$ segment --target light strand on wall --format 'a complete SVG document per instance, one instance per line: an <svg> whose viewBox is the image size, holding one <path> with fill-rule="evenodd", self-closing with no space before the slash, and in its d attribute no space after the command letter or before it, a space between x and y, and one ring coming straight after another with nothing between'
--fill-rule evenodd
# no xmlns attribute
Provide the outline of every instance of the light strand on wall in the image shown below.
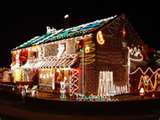
<svg viewBox="0 0 160 120"><path fill-rule="evenodd" d="M152 73L149 78L150 79L152 79L153 76L158 73L159 70L160 72L160 68L158 68L158 69L154 71L149 67L143 72L143 70L139 67L133 72L129 74L132 75L139 71L144 75L147 75L145 74L149 71Z"/></svg>
<svg viewBox="0 0 160 120"><path fill-rule="evenodd" d="M78 86L79 76L79 71L75 69L71 69L71 78L69 90L70 92L70 96L72 96L76 93L79 88Z"/></svg>
<svg viewBox="0 0 160 120"><path fill-rule="evenodd" d="M113 83L113 72L107 71L100 71L99 74L99 79L98 92L98 96L104 97L111 96L115 95L116 91L115 90L115 85Z"/></svg>
<svg viewBox="0 0 160 120"><path fill-rule="evenodd" d="M153 75L154 71L150 68L152 67L148 67L143 73L143 70L139 67L134 71L129 74L132 75L136 73L136 71L137 73L139 69L140 70L142 74L146 74L149 70L152 72Z"/></svg>

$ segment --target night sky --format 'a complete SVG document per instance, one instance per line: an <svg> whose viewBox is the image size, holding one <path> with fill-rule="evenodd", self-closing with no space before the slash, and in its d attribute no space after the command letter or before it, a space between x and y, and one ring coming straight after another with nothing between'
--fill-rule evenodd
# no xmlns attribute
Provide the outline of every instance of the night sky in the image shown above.
<svg viewBox="0 0 160 120"><path fill-rule="evenodd" d="M110 1L106 0L96 0L91 2L81 1L74 1L75 3L68 2L68 0L66 2L62 1L56 2L55 4L47 2L43 2L41 5L37 4L27 3L23 2L23 5L18 6L15 7L11 4L8 6L1 8L0 15L0 42L1 40L0 47L0 67L9 67L11 60L10 50L14 48L24 42L35 36L44 34L46 31L46 25L51 26L57 29L63 28L64 24L64 14L70 14L69 20L70 22L70 26L78 25L86 22L90 22L95 20L112 16L117 14L118 15L122 13L126 14L130 22L142 39L144 41L151 47L158 49L160 49L160 44L157 43L160 39L159 33L160 33L159 27L160 25L159 12L160 7L156 7L156 3L145 1L140 1L123 0L123 2L119 0L115 0Z"/></svg>

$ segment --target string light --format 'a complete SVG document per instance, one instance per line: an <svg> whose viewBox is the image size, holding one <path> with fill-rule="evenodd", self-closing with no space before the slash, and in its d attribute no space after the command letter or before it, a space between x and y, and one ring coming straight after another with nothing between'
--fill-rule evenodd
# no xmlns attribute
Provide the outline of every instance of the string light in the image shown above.
<svg viewBox="0 0 160 120"><path fill-rule="evenodd" d="M154 72L149 66L143 73L143 70L139 67L134 71L129 74L132 75L139 71L140 70L142 74L145 74L149 71L153 72L151 73L154 74ZM159 70L158 68L156 71Z"/></svg>
<svg viewBox="0 0 160 120"><path fill-rule="evenodd" d="M69 15L67 13L64 17L64 19L70 18L69 17Z"/></svg>
<svg viewBox="0 0 160 120"><path fill-rule="evenodd" d="M91 47L87 46L85 48L85 53L90 53L90 48Z"/></svg>
<svg viewBox="0 0 160 120"><path fill-rule="evenodd" d="M102 31L98 31L97 36L97 43L101 45L103 45L105 42L104 37L103 39Z"/></svg>
<svg viewBox="0 0 160 120"><path fill-rule="evenodd" d="M126 30L124 26L122 32L123 37L127 36L126 35Z"/></svg>
<svg viewBox="0 0 160 120"><path fill-rule="evenodd" d="M70 92L70 96L76 95L75 94L79 88L78 84L79 78L79 70L75 69L71 69L71 79L69 89Z"/></svg>
<svg viewBox="0 0 160 120"><path fill-rule="evenodd" d="M135 46L134 49L128 47L129 53L129 57L130 55L129 60L136 62L140 62L143 61L143 56L139 48L138 50Z"/></svg>
<svg viewBox="0 0 160 120"><path fill-rule="evenodd" d="M160 70L160 68L159 68L154 71L149 67L144 71L139 67L133 72L129 74L132 75L133 75L139 71L144 75L144 76L148 74L146 73L150 71L151 73L150 77L148 79L152 80L150 79L152 79L154 75L158 74L158 73Z"/></svg>
<svg viewBox="0 0 160 120"><path fill-rule="evenodd" d="M52 80L52 90L56 89L55 88L55 71L54 69L54 73L53 73L51 78Z"/></svg>

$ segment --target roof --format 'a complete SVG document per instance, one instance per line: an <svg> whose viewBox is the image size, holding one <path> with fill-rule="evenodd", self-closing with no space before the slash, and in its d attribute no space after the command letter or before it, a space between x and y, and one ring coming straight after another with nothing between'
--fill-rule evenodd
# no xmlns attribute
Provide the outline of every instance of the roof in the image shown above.
<svg viewBox="0 0 160 120"><path fill-rule="evenodd" d="M107 23L111 20L115 18L117 16L112 16L114 17L110 17L98 20L84 24L77 26L65 29L58 30L57 32L53 33L47 33L41 36L37 36L20 45L13 49L14 50L20 49L36 45L39 45L40 44L49 42L54 41L65 39L78 36L81 36L92 32L103 26L103 25Z"/></svg>

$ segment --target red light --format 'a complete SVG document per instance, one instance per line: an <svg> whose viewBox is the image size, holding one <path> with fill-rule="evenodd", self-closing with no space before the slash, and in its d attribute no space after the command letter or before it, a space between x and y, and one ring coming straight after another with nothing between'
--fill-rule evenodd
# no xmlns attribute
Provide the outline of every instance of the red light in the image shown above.
<svg viewBox="0 0 160 120"><path fill-rule="evenodd" d="M124 27L122 31L123 37L127 36L126 35L126 31Z"/></svg>
<svg viewBox="0 0 160 120"><path fill-rule="evenodd" d="M75 68L77 69L73 69L79 74L80 72L80 68Z"/></svg>
<svg viewBox="0 0 160 120"><path fill-rule="evenodd" d="M82 49L84 45L83 40L80 40L79 45L78 45L80 49Z"/></svg>

